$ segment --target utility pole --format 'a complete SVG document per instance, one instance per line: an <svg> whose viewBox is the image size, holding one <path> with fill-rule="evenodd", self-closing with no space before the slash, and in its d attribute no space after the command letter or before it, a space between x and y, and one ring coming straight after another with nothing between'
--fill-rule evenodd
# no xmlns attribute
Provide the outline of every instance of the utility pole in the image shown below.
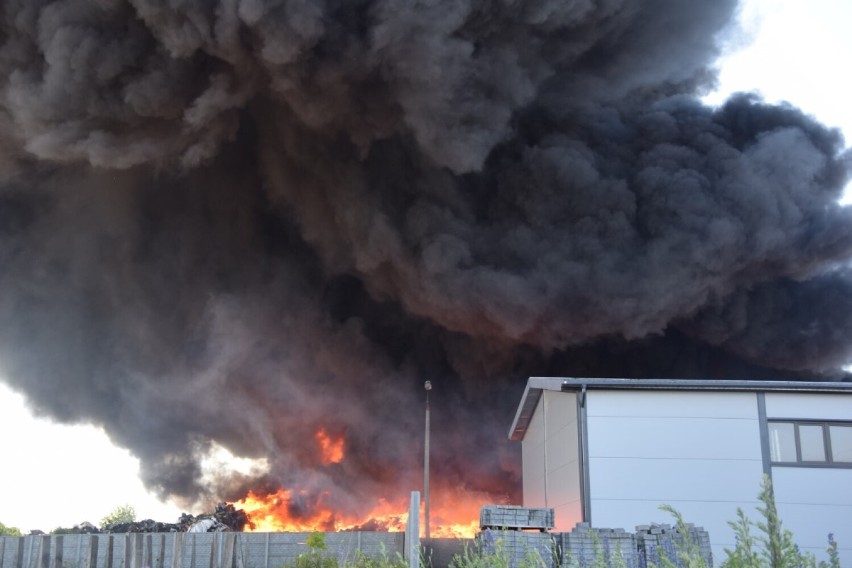
<svg viewBox="0 0 852 568"><path fill-rule="evenodd" d="M430 408L429 393L432 387L431 381L427 380L424 384L426 395L425 418L424 458L424 526L426 539L430 539L430 496L429 481L430 459Z"/></svg>

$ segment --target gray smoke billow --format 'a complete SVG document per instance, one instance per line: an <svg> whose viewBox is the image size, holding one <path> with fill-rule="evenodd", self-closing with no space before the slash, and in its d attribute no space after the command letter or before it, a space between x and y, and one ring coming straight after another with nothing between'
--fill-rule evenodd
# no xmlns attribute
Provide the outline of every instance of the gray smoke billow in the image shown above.
<svg viewBox="0 0 852 568"><path fill-rule="evenodd" d="M842 136L794 108L737 95L720 108L704 107L696 97L713 83L719 40L736 10L735 2L492 0L8 0L2 4L0 71L0 360L4 380L24 392L35 408L59 421L98 423L140 458L147 486L188 503L241 496L248 487L293 487L330 500L339 511L357 511L381 496L403 495L419 486L423 379L433 380L435 484L517 498L517 449L503 441L525 377L531 374L729 378L838 378L852 351L852 212L836 204L851 171ZM214 441L241 456L269 458L269 476L200 479L199 459ZM348 440L342 463L323 464L313 433L321 427Z"/></svg>

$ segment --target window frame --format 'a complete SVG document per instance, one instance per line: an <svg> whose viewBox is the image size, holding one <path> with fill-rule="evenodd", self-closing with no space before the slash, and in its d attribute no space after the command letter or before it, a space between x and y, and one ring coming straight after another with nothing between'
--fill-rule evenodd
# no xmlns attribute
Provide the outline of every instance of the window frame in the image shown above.
<svg viewBox="0 0 852 568"><path fill-rule="evenodd" d="M852 427L852 421L835 420L793 419L774 418L766 420L768 436L769 426L776 423L781 424L792 424L796 457L796 461L773 461L771 448L768 448L770 466L816 468L847 469L852 469L852 461L835 462L833 458L829 426L839 426ZM801 442L799 431L799 426L820 426L822 430L823 451L825 456L825 461L802 461Z"/></svg>

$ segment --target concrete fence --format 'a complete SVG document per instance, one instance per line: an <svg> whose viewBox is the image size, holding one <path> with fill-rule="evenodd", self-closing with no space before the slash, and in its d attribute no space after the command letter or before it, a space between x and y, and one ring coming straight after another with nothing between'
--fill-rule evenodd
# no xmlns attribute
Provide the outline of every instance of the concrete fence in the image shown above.
<svg viewBox="0 0 852 568"><path fill-rule="evenodd" d="M182 533L67 535L35 535L20 537L0 537L0 568L279 568L307 550L306 540L310 533L245 533L222 532L218 533ZM367 556L404 554L404 533L368 532L340 532L325 534L325 543L329 552L343 562L354 559L359 552Z"/></svg>
<svg viewBox="0 0 852 568"><path fill-rule="evenodd" d="M663 556L671 559L677 566L676 549L685 536L669 525L647 525L636 527L635 534L619 529L594 528L581 522L569 533L546 532L553 524L553 509L528 509L506 506L487 506L480 517L487 522L474 540L458 539L420 539L418 517L419 493L413 491L409 511L410 523L406 532L344 532L324 533L327 552L337 558L340 565L354 561L359 554L374 558L384 554L390 557L402 556L411 568L419 568L421 560L435 568L448 567L454 554L463 554L467 547L476 554L502 552L511 568L517 568L532 556L538 565L547 568L582 568L596 565L602 556L607 564L638 568L660 563ZM34 535L22 537L0 537L0 568L282 568L308 550L307 539L311 533L184 533L180 532L80 535ZM691 542L696 544L707 565L713 567L709 536L702 528L687 525Z"/></svg>

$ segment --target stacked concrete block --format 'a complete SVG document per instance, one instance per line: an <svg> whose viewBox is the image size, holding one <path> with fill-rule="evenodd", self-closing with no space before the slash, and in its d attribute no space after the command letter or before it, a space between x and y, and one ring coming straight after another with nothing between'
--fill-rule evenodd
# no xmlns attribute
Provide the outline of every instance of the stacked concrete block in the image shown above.
<svg viewBox="0 0 852 568"><path fill-rule="evenodd" d="M512 530L499 530L487 529L480 532L477 538L479 547L483 554L492 555L504 555L510 567L516 567L522 565L532 565L550 568L554 565L554 543L550 534L539 532L527 532Z"/></svg>
<svg viewBox="0 0 852 568"><path fill-rule="evenodd" d="M708 567L712 567L712 554L708 532L689 523L686 525L688 534L683 536L676 528L666 524L641 525L636 527L636 540L639 553L644 560L645 565L660 565L662 558L667 558L680 568L684 564L677 559L677 551L687 546L687 536L690 543L698 548L699 553Z"/></svg>
<svg viewBox="0 0 852 568"><path fill-rule="evenodd" d="M551 529L555 526L554 519L554 508L529 508L517 506L499 505L486 505L480 509L480 529L506 529L523 530L536 529L540 531L545 531Z"/></svg>
<svg viewBox="0 0 852 568"><path fill-rule="evenodd" d="M588 523L580 523L569 533L560 533L553 535L559 552L560 565L565 568L579 568L596 565L599 557L603 557L607 566L623 566L627 568L640 568L641 564L634 536L623 529L605 529L591 528Z"/></svg>

